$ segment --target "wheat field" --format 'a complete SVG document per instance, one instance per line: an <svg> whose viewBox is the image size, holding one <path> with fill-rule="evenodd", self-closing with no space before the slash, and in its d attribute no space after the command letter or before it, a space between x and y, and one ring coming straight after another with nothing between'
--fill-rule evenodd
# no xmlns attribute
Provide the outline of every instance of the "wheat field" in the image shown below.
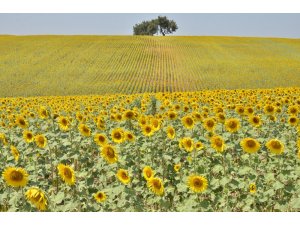
<svg viewBox="0 0 300 225"><path fill-rule="evenodd" d="M262 38L222 37L197 37L193 36L183 37L108 36L0 36L0 97L23 96L75 95L96 94L111 94L116 93L127 94L149 92L197 91L204 89L230 89L253 88L266 88L300 86L300 39Z"/></svg>

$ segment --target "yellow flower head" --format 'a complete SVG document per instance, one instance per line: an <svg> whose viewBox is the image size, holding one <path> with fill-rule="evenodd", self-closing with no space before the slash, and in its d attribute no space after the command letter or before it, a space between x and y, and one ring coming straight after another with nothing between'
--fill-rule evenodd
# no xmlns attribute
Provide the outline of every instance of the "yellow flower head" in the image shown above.
<svg viewBox="0 0 300 225"><path fill-rule="evenodd" d="M76 181L75 175L74 171L70 166L62 164L57 165L58 173L63 181L69 185L74 185Z"/></svg>
<svg viewBox="0 0 300 225"><path fill-rule="evenodd" d="M150 178L147 182L147 185L150 190L157 195L163 195L164 193L164 187L161 179L159 178L158 178L152 177L154 178Z"/></svg>
<svg viewBox="0 0 300 225"><path fill-rule="evenodd" d="M41 211L45 211L47 207L47 199L45 193L43 191L36 187L31 187L30 189L26 191L25 195L28 201L33 205L39 210Z"/></svg>
<svg viewBox="0 0 300 225"><path fill-rule="evenodd" d="M34 136L32 132L27 130L23 132L23 139L24 139L26 143L30 143L34 141Z"/></svg>
<svg viewBox="0 0 300 225"><path fill-rule="evenodd" d="M182 148L183 148L188 152L192 152L194 148L194 143L192 138L188 137L185 137L181 139L179 143L179 147Z"/></svg>
<svg viewBox="0 0 300 225"><path fill-rule="evenodd" d="M36 135L35 138L36 145L41 148L45 148L47 144L47 140L45 136L43 135Z"/></svg>
<svg viewBox="0 0 300 225"><path fill-rule="evenodd" d="M83 136L88 137L91 135L91 131L89 127L88 126L84 124L80 124L78 127L78 128L80 132Z"/></svg>
<svg viewBox="0 0 300 225"><path fill-rule="evenodd" d="M182 119L182 122L184 126L188 129L192 129L194 127L195 123L192 117L187 115L188 116L184 116Z"/></svg>
<svg viewBox="0 0 300 225"><path fill-rule="evenodd" d="M105 201L107 197L105 193L101 191L96 192L98 193L93 194L94 197L97 202L100 203L105 202Z"/></svg>
<svg viewBox="0 0 300 225"><path fill-rule="evenodd" d="M252 138L244 138L240 143L241 146L244 151L248 153L255 153L260 149L260 145L258 141Z"/></svg>
<svg viewBox="0 0 300 225"><path fill-rule="evenodd" d="M169 139L174 139L175 137L175 129L173 127L169 126L167 129L167 135Z"/></svg>
<svg viewBox="0 0 300 225"><path fill-rule="evenodd" d="M175 172L179 172L179 171L181 168L181 164L179 163L180 164L175 164L174 167Z"/></svg>
<svg viewBox="0 0 300 225"><path fill-rule="evenodd" d="M94 141L95 141L97 145L102 146L106 145L108 141L107 142L107 138L105 134L96 134L94 137Z"/></svg>
<svg viewBox="0 0 300 225"><path fill-rule="evenodd" d="M19 159L19 152L17 148L15 146L11 145L10 147L12 155L14 156L16 163Z"/></svg>
<svg viewBox="0 0 300 225"><path fill-rule="evenodd" d="M119 169L117 173L117 177L119 180L121 182L126 185L127 184L130 182L130 178L128 174L128 171L127 171L123 169Z"/></svg>
<svg viewBox="0 0 300 225"><path fill-rule="evenodd" d="M206 178L202 176L194 175L192 175L188 177L188 182L187 182L190 189L195 192L203 192L207 189L208 185L208 182Z"/></svg>
<svg viewBox="0 0 300 225"><path fill-rule="evenodd" d="M116 129L112 130L111 135L113 141L117 143L121 143L125 141L126 139L124 130L121 128L114 128Z"/></svg>
<svg viewBox="0 0 300 225"><path fill-rule="evenodd" d="M276 154L278 155L283 153L284 151L284 146L282 142L276 139L272 139L270 140L266 143L266 147L270 150L271 153Z"/></svg>
<svg viewBox="0 0 300 225"><path fill-rule="evenodd" d="M143 170L143 177L147 180L148 180L154 177L155 172L154 172L150 166L145 166Z"/></svg>
<svg viewBox="0 0 300 225"><path fill-rule="evenodd" d="M251 194L255 194L257 190L256 184L255 183L251 183L249 186L249 191Z"/></svg>
<svg viewBox="0 0 300 225"><path fill-rule="evenodd" d="M102 145L101 155L107 162L111 164L117 162L118 160L118 155L115 149L112 145L104 145L103 147Z"/></svg>
<svg viewBox="0 0 300 225"><path fill-rule="evenodd" d="M210 139L212 148L213 148L218 152L222 153L224 151L225 147L225 143L222 137L218 136L214 136Z"/></svg>
<svg viewBox="0 0 300 225"><path fill-rule="evenodd" d="M26 171L23 168L7 167L2 174L3 177L6 182L9 186L16 187L25 187L28 182L28 175Z"/></svg>
<svg viewBox="0 0 300 225"><path fill-rule="evenodd" d="M240 127L240 123L239 119L233 118L229 118L231 119L227 119L225 122L225 129L230 132L233 133L238 131Z"/></svg>

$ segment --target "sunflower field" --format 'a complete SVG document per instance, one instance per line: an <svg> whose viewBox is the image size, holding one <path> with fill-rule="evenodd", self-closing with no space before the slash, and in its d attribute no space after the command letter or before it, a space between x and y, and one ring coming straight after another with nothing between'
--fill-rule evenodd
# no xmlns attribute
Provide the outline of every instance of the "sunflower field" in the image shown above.
<svg viewBox="0 0 300 225"><path fill-rule="evenodd" d="M0 96L5 97L85 95L120 94L130 94L150 92L168 92L197 91L205 89L239 89L289 87L300 86L300 39L274 38L224 37L178 36L153 37L149 36L103 36L83 35L79 36L49 35L22 36L0 35Z"/></svg>
<svg viewBox="0 0 300 225"><path fill-rule="evenodd" d="M222 90L190 92L150 93L127 95L122 94L108 95L0 98L0 211L172 211L299 211L300 207L300 125L299 121L300 103L300 88L277 88L275 89Z"/></svg>

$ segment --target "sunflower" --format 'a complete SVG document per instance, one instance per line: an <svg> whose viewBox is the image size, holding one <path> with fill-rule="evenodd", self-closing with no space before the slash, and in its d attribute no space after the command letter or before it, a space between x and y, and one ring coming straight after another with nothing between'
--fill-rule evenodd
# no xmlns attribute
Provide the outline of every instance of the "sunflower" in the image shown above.
<svg viewBox="0 0 300 225"><path fill-rule="evenodd" d="M182 148L183 148L188 152L192 152L194 148L194 144L193 139L192 139L189 137L185 137L181 139L179 143L179 147Z"/></svg>
<svg viewBox="0 0 300 225"><path fill-rule="evenodd" d="M289 116L288 123L292 126L296 126L298 123L299 119L295 116L291 116L290 118Z"/></svg>
<svg viewBox="0 0 300 225"><path fill-rule="evenodd" d="M142 131L145 136L149 136L148 137L153 135L154 133L154 129L152 125L145 124L147 125L142 126Z"/></svg>
<svg viewBox="0 0 300 225"><path fill-rule="evenodd" d="M123 118L126 120L131 120L135 119L135 113L131 110L126 110L123 115Z"/></svg>
<svg viewBox="0 0 300 225"><path fill-rule="evenodd" d="M112 140L116 143L121 143L125 141L126 139L124 130L121 128L116 128L112 130L111 134Z"/></svg>
<svg viewBox="0 0 300 225"><path fill-rule="evenodd" d="M28 201L35 206L38 210L43 211L45 211L47 207L47 199L45 193L43 191L36 187L32 187L27 191L26 191L25 195Z"/></svg>
<svg viewBox="0 0 300 225"><path fill-rule="evenodd" d="M222 153L223 152L225 148L225 144L223 138L219 136L214 136L210 139L212 148L213 148L218 152Z"/></svg>
<svg viewBox="0 0 300 225"><path fill-rule="evenodd" d="M264 113L268 115L273 115L274 114L276 110L275 106L269 104L265 106L264 109Z"/></svg>
<svg viewBox="0 0 300 225"><path fill-rule="evenodd" d="M78 127L79 130L82 135L88 137L91 135L91 131L89 127L88 126L84 124L80 124Z"/></svg>
<svg viewBox="0 0 300 225"><path fill-rule="evenodd" d="M233 133L238 131L240 127L240 123L239 119L235 118L229 118L231 119L227 119L225 122L225 129L230 132Z"/></svg>
<svg viewBox="0 0 300 225"><path fill-rule="evenodd" d="M42 119L46 119L49 115L49 114L46 108L44 107L40 107L39 112L39 117Z"/></svg>
<svg viewBox="0 0 300 225"><path fill-rule="evenodd" d="M0 141L4 144L2 145L7 145L8 143L7 139L4 133L0 133Z"/></svg>
<svg viewBox="0 0 300 225"><path fill-rule="evenodd" d="M96 192L98 193L93 194L93 196L98 203L101 203L105 201L107 197L105 193L101 191Z"/></svg>
<svg viewBox="0 0 300 225"><path fill-rule="evenodd" d="M206 178L202 176L194 175L192 175L188 177L188 182L187 182L190 189L195 192L203 192L207 189L208 185L208 182Z"/></svg>
<svg viewBox="0 0 300 225"><path fill-rule="evenodd" d="M216 116L218 121L222 123L224 123L226 119L225 114L223 113L217 113L217 115Z"/></svg>
<svg viewBox="0 0 300 225"><path fill-rule="evenodd" d="M252 138L244 138L240 143L241 146L245 152L250 153L256 153L260 148L260 143L256 140Z"/></svg>
<svg viewBox="0 0 300 225"><path fill-rule="evenodd" d="M145 166L143 169L143 177L147 180L148 180L154 177L155 172L154 172L150 166Z"/></svg>
<svg viewBox="0 0 300 225"><path fill-rule="evenodd" d="M70 123L68 119L68 118L61 116L60 116L58 120L59 126L62 131L68 131L69 129Z"/></svg>
<svg viewBox="0 0 300 225"><path fill-rule="evenodd" d="M208 131L213 131L215 129L216 123L214 119L215 118L206 118L203 122L204 124L204 128Z"/></svg>
<svg viewBox="0 0 300 225"><path fill-rule="evenodd" d="M174 139L175 137L175 129L173 127L169 126L167 129L167 135L169 139Z"/></svg>
<svg viewBox="0 0 300 225"><path fill-rule="evenodd" d="M22 187L26 186L26 185L28 181L28 175L26 171L23 168L7 167L2 174L3 177L6 182L9 186L16 187Z"/></svg>
<svg viewBox="0 0 300 225"><path fill-rule="evenodd" d="M75 175L74 171L70 166L62 164L58 164L57 169L58 169L58 173L63 181L69 185L74 185L76 181Z"/></svg>
<svg viewBox="0 0 300 225"><path fill-rule="evenodd" d="M161 121L158 119L155 118L151 119L151 125L153 126L154 130L154 131L158 131L160 129Z"/></svg>
<svg viewBox="0 0 300 225"><path fill-rule="evenodd" d="M291 115L297 115L299 112L299 107L296 105L292 105L288 107L287 113Z"/></svg>
<svg viewBox="0 0 300 225"><path fill-rule="evenodd" d="M34 136L32 132L27 130L23 131L23 139L24 139L26 143L30 143L34 141Z"/></svg>
<svg viewBox="0 0 300 225"><path fill-rule="evenodd" d="M279 154L278 155L283 153L284 151L284 146L282 142L276 139L273 139L269 140L266 144L266 146L270 151L271 152L275 154Z"/></svg>
<svg viewBox="0 0 300 225"><path fill-rule="evenodd" d="M261 126L262 122L261 118L258 116L250 116L248 120L250 124L251 124L256 127L257 127Z"/></svg>
<svg viewBox="0 0 300 225"><path fill-rule="evenodd" d="M163 195L164 191L164 187L161 179L159 178L153 178L155 177L151 178L147 181L147 185L150 190L157 195Z"/></svg>
<svg viewBox="0 0 300 225"><path fill-rule="evenodd" d="M179 172L179 171L181 168L181 164L179 163L180 164L175 164L174 167L175 172Z"/></svg>
<svg viewBox="0 0 300 225"><path fill-rule="evenodd" d="M18 126L24 129L28 127L28 123L23 116L19 116L15 119L17 120L15 121Z"/></svg>
<svg viewBox="0 0 300 225"><path fill-rule="evenodd" d="M11 145L10 148L12 155L13 155L16 162L19 160L19 152L17 148L15 146Z"/></svg>
<svg viewBox="0 0 300 225"><path fill-rule="evenodd" d="M168 119L173 120L177 119L177 113L173 111L169 111L168 113L167 111L167 115Z"/></svg>
<svg viewBox="0 0 300 225"><path fill-rule="evenodd" d="M251 194L255 194L257 190L256 184L255 183L251 183L249 186L249 191Z"/></svg>
<svg viewBox="0 0 300 225"><path fill-rule="evenodd" d="M111 164L117 162L118 160L118 155L115 149L112 145L104 145L103 147L102 145L101 155L107 162Z"/></svg>
<svg viewBox="0 0 300 225"><path fill-rule="evenodd" d="M134 142L135 141L135 137L133 133L128 131L126 133L125 131L125 136L126 140L131 141L129 142Z"/></svg>
<svg viewBox="0 0 300 225"><path fill-rule="evenodd" d="M190 116L186 116L182 118L182 122L184 126L188 129L192 129L193 128L195 124L193 118Z"/></svg>
<svg viewBox="0 0 300 225"><path fill-rule="evenodd" d="M94 142L95 141L97 145L102 146L106 145L107 143L107 138L105 134L95 134L94 138Z"/></svg>
<svg viewBox="0 0 300 225"><path fill-rule="evenodd" d="M37 146L41 148L45 148L47 144L47 140L45 136L43 135L36 135L35 138L35 142Z"/></svg>
<svg viewBox="0 0 300 225"><path fill-rule="evenodd" d="M204 148L204 146L202 142L199 141L195 143L195 146L196 150L200 150Z"/></svg>
<svg viewBox="0 0 300 225"><path fill-rule="evenodd" d="M120 182L121 182L126 185L127 184L130 182L130 178L128 174L128 171L127 171L123 169L119 169L117 173L117 175L116 175Z"/></svg>

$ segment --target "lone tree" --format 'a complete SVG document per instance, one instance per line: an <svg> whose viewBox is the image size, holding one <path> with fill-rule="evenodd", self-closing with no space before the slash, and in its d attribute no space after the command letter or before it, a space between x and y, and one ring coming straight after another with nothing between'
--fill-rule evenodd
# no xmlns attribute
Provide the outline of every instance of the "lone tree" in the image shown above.
<svg viewBox="0 0 300 225"><path fill-rule="evenodd" d="M133 27L133 31L134 35L150 35L152 36L159 33L164 36L167 34L170 34L174 32L178 29L178 27L175 21L171 20L170 20L165 16L158 16L158 18L150 21L144 21L142 22L143 23L137 24Z"/></svg>

